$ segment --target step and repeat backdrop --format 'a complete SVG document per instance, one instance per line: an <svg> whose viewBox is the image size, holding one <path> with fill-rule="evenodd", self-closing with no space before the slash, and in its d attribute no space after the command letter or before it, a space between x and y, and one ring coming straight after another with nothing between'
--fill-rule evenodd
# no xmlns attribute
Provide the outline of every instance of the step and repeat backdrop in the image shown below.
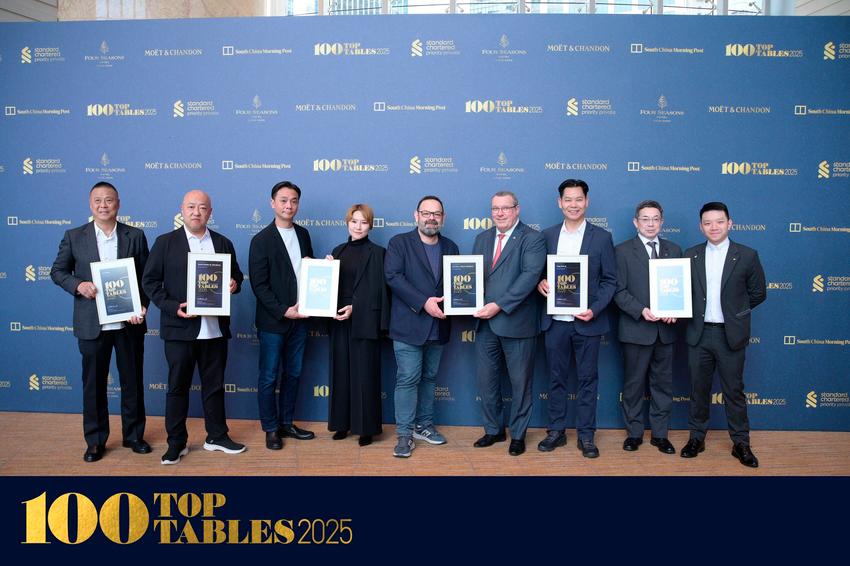
<svg viewBox="0 0 850 566"><path fill-rule="evenodd" d="M297 221L310 230L317 255L323 255L348 237L343 215L354 202L368 202L377 212L371 239L381 244L414 227L412 213L421 195L436 194L446 203L445 233L467 254L477 233L491 226L488 198L503 188L518 194L522 220L539 229L558 223L557 186L565 178L582 178L590 184L589 220L613 232L615 243L634 237L633 206L650 197L665 206L664 235L684 248L700 241L698 210L709 199L728 203L734 223L732 239L758 249L768 278L768 300L755 310L745 376L752 426L759 429L850 430L850 260L850 26L845 18L725 18L534 16L528 15L246 19L35 24L0 24L0 267L0 410L78 412L81 405L80 357L72 330L72 298L50 281L49 272L64 231L89 221L88 190L99 179L116 184L121 196L120 220L144 229L151 245L157 235L182 227L179 207L183 193L197 187L210 193L213 203L211 227L232 239L246 273L250 238L274 219L268 192L277 181L292 180L304 190ZM438 423L471 426L480 422L474 368L472 318L458 316L442 365L436 393ZM226 380L228 416L257 419L257 342L253 320L255 301L248 282L232 302L234 335ZM328 336L322 321L312 321L296 418L323 422L328 414ZM600 361L599 426L619 428L622 363L615 330L604 339ZM146 404L149 414L163 414L167 377L157 309L152 306L145 355ZM686 428L689 387L683 344L676 351L674 427ZM533 426L547 425L547 371L541 345L535 374ZM392 423L395 362L388 341L383 354L384 420ZM712 396L712 426L725 428L721 393ZM111 412L119 412L118 378L113 361L109 391ZM201 415L199 393L192 399L192 414Z"/></svg>

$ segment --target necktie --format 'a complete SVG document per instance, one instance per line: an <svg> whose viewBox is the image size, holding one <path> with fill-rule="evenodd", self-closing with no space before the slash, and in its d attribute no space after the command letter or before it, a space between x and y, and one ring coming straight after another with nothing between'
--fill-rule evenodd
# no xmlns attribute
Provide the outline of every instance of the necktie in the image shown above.
<svg viewBox="0 0 850 566"><path fill-rule="evenodd" d="M648 243L646 244L652 248L651 255L651 259L658 259L658 256L659 257L657 252L656 247L657 242L653 241L647 242Z"/></svg>
<svg viewBox="0 0 850 566"><path fill-rule="evenodd" d="M497 245L491 266L491 270L494 268L502 252L502 242L505 236L506 235L501 233L497 235L498 239Z"/></svg>

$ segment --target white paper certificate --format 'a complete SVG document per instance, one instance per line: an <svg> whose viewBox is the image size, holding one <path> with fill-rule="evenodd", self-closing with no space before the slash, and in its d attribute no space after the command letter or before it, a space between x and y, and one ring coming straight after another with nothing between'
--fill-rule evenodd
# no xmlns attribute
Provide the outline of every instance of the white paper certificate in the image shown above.
<svg viewBox="0 0 850 566"><path fill-rule="evenodd" d="M650 310L655 317L664 318L670 317L677 318L692 318L691 271L691 258L673 258L671 259L650 259L649 264Z"/></svg>
<svg viewBox="0 0 850 566"><path fill-rule="evenodd" d="M337 315L338 290L339 286L340 264L339 260L314 259L304 258L301 263L298 292L298 310L300 314L319 317L333 317Z"/></svg>
<svg viewBox="0 0 850 566"><path fill-rule="evenodd" d="M141 316L142 307L137 278L134 258L125 258L111 261L93 262L90 265L94 285L97 289L96 300L99 321L101 325L111 323L128 321L132 316Z"/></svg>
<svg viewBox="0 0 850 566"><path fill-rule="evenodd" d="M483 307L483 272L483 255L445 255L443 259L443 310L446 315L472 315Z"/></svg>
<svg viewBox="0 0 850 566"><path fill-rule="evenodd" d="M220 253L195 253L189 252L188 257L187 282L187 314L207 316L230 316L230 305L231 255Z"/></svg>
<svg viewBox="0 0 850 566"><path fill-rule="evenodd" d="M556 255L547 255L547 279L549 286L549 291L547 297L547 314L554 315L573 315L587 311L588 299L587 283L588 261L587 255L570 256Z"/></svg>

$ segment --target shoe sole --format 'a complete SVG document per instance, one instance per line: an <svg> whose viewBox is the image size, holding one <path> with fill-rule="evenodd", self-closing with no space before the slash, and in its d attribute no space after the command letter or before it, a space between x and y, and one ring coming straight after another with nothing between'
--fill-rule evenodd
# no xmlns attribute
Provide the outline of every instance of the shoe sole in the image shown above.
<svg viewBox="0 0 850 566"><path fill-rule="evenodd" d="M433 445L440 445L448 443L445 439L439 440L434 440L433 438L427 437L416 432L413 432L412 436L414 439L421 440Z"/></svg>
<svg viewBox="0 0 850 566"><path fill-rule="evenodd" d="M203 448L208 451L221 451L228 454L238 454L244 452L246 448L244 446L240 449L236 450L226 448L222 446L205 442Z"/></svg>
<svg viewBox="0 0 850 566"><path fill-rule="evenodd" d="M171 460L161 459L161 465L173 465L178 463L183 456L187 455L189 451L188 446L180 451L176 460Z"/></svg>

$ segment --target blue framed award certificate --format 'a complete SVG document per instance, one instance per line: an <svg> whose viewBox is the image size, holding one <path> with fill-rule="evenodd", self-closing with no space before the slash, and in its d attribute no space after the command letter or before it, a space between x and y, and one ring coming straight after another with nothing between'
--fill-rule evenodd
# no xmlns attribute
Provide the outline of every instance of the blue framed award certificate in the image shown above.
<svg viewBox="0 0 850 566"><path fill-rule="evenodd" d="M443 259L443 310L446 315L472 315L484 306L483 280L483 255L445 255Z"/></svg>
<svg viewBox="0 0 850 566"><path fill-rule="evenodd" d="M554 315L575 315L586 311L588 302L587 283L588 259L586 255L569 256L555 255L547 255L547 278L549 286L549 291L547 297L547 314Z"/></svg>
<svg viewBox="0 0 850 566"><path fill-rule="evenodd" d="M337 315L337 311L340 265L340 260L314 259L304 258L301 262L300 273L298 279L298 312L303 315L321 317L333 317Z"/></svg>
<svg viewBox="0 0 850 566"><path fill-rule="evenodd" d="M230 307L231 255L220 253L195 253L189 252L188 257L187 282L187 314L206 316L230 316Z"/></svg>
<svg viewBox="0 0 850 566"><path fill-rule="evenodd" d="M671 259L649 259L649 268L650 310L655 317L664 318L670 317L677 318L689 318L693 317L692 308L691 279L691 258L673 258Z"/></svg>
<svg viewBox="0 0 850 566"><path fill-rule="evenodd" d="M135 316L141 316L142 309L134 258L125 258L111 261L93 262L90 265L94 285L98 290L95 298L100 325L118 322L124 322Z"/></svg>

